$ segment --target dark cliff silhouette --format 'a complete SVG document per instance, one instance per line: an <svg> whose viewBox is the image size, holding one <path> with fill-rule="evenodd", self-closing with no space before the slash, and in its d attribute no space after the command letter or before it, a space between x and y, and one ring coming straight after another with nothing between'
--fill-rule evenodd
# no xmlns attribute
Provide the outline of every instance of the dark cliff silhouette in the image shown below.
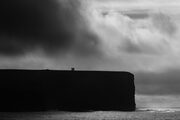
<svg viewBox="0 0 180 120"><path fill-rule="evenodd" d="M80 111L103 110L131 111L135 110L135 93L134 78L133 74L126 72L119 72L97 71L66 71L44 70L0 70L0 111L10 112L29 111L44 111L49 110L72 111Z"/></svg>

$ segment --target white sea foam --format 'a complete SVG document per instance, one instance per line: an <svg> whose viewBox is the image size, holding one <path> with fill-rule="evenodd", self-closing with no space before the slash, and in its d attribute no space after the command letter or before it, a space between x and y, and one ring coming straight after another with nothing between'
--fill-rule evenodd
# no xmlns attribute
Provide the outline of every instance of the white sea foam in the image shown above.
<svg viewBox="0 0 180 120"><path fill-rule="evenodd" d="M180 111L180 108L138 108L137 111L141 111L150 112L160 112L165 113L172 112L176 112Z"/></svg>

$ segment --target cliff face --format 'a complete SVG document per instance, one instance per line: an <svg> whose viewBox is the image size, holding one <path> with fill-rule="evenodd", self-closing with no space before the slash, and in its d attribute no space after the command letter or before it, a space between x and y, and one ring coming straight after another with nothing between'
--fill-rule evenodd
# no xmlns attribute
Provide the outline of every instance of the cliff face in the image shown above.
<svg viewBox="0 0 180 120"><path fill-rule="evenodd" d="M112 110L127 111L131 111L135 110L135 93L134 78L133 74L126 72L117 72L95 71L61 71L39 70L0 70L0 111L38 111L51 110L74 111L80 111L103 110Z"/></svg>

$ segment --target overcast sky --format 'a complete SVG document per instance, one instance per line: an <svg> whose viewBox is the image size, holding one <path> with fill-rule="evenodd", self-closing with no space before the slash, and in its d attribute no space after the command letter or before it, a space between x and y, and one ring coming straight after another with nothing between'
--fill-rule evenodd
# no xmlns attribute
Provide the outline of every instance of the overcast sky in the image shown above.
<svg viewBox="0 0 180 120"><path fill-rule="evenodd" d="M37 69L69 69L73 67L84 70L106 70L129 71L135 74L136 88L136 93L139 94L152 95L165 94L169 95L180 94L179 84L180 82L180 0L38 0L25 0L27 1L19 0L16 1L12 0L9 2L1 2L0 9L1 16L0 23L0 68Z"/></svg>

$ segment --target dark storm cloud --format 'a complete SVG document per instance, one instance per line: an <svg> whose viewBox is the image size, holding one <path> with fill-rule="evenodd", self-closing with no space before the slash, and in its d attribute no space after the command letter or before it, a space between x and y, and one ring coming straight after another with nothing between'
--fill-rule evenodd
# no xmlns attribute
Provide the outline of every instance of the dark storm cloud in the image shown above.
<svg viewBox="0 0 180 120"><path fill-rule="evenodd" d="M134 9L136 10L125 11L121 13L131 18L132 19L145 19L149 17L149 13L148 15L149 10L144 9L140 10L138 10Z"/></svg>
<svg viewBox="0 0 180 120"><path fill-rule="evenodd" d="M132 43L130 38L124 38L124 42L125 41L123 46L122 47L122 48L124 52L137 54L138 53L142 53L145 51L141 50L141 47L137 45L136 45L133 43ZM121 48L120 49L121 51Z"/></svg>
<svg viewBox="0 0 180 120"><path fill-rule="evenodd" d="M158 49L152 46L147 45L149 44L141 43L137 44L132 42L133 40L133 39L126 37L128 38L124 38L123 46L119 47L119 50L129 54L142 54L140 55L147 54L145 55L150 54L148 55L152 54L151 55L155 54L159 54L163 52L163 51L158 50L161 48L159 47Z"/></svg>
<svg viewBox="0 0 180 120"><path fill-rule="evenodd" d="M31 51L38 48L42 49L47 53L54 53L61 51L65 52L69 51L75 51L79 52L78 54L90 54L92 53L91 50L96 51L97 40L96 36L92 34L85 28L83 28L85 23L81 19L82 16L79 14L79 10L80 4L78 0L58 0L60 1L54 0L6 0L0 2L0 13L1 17L0 22L0 53L6 55L13 55L25 53L28 51ZM79 27L81 24L81 28Z"/></svg>
<svg viewBox="0 0 180 120"><path fill-rule="evenodd" d="M171 17L166 14L161 13L157 13L152 15L152 20L154 25L159 31L163 33L171 36L172 35L176 33L177 29L176 25L171 18Z"/></svg>
<svg viewBox="0 0 180 120"><path fill-rule="evenodd" d="M180 70L168 70L168 71L160 73L155 73L143 72L135 73L136 88L136 92L139 94L148 94L152 95L159 94L179 94L180 92L179 83L180 85Z"/></svg>
<svg viewBox="0 0 180 120"><path fill-rule="evenodd" d="M143 19L148 18L148 14L146 13L127 13L124 15L126 15L132 19Z"/></svg>

